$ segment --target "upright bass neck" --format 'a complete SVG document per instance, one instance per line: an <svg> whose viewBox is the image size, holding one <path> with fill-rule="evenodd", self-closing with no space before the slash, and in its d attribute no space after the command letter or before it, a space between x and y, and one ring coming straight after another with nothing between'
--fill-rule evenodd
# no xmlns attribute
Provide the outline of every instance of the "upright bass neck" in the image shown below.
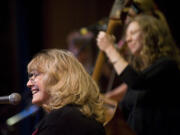
<svg viewBox="0 0 180 135"><path fill-rule="evenodd" d="M107 135L134 135L134 133L125 122L122 117L121 112L117 108L118 103L117 102L110 99L104 98L105 116L105 121L104 125L106 132ZM110 17L107 29L107 31L105 31L109 34L113 34L113 35L121 37L124 20L126 18L127 12L125 7L130 5L132 1L133 0L115 0L112 10L110 14ZM96 61L96 62L93 74L92 73L92 77L98 84L100 77L104 62L105 62L105 56L103 52L101 51L100 50Z"/></svg>
<svg viewBox="0 0 180 135"><path fill-rule="evenodd" d="M116 37L121 37L123 24L124 24L124 21L126 17L128 9L129 5L131 5L132 1L133 0L115 0L115 1L112 8L109 19L108 27L107 28L106 33L111 34L112 34ZM99 81L103 65L103 64L105 61L105 56L103 52L101 51L99 51L99 52L94 69L94 71L92 75L93 79L97 82Z"/></svg>
<svg viewBox="0 0 180 135"><path fill-rule="evenodd" d="M92 75L92 78L97 82L99 82L100 77L102 72L102 68L105 61L105 57L104 52L100 51L99 51L96 61L95 68L94 66L94 71ZM110 19L108 25L107 31L105 31L109 34L118 35L119 32L118 31L120 26L121 28L122 24L121 20L117 19Z"/></svg>

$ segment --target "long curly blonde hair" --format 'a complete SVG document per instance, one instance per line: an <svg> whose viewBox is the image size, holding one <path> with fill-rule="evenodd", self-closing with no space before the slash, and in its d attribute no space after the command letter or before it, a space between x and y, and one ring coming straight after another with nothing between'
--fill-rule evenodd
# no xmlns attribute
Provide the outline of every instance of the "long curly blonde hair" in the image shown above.
<svg viewBox="0 0 180 135"><path fill-rule="evenodd" d="M45 110L49 111L60 108L68 104L73 104L78 105L79 110L85 115L89 117L94 116L96 120L102 123L104 122L104 114L103 101L100 95L99 89L96 83L86 71L83 67L81 63L69 52L64 50L54 49L50 49L48 50L44 50L37 54L31 61L28 65L28 72L30 72L34 70L44 73L43 82L47 91L50 95L48 102L42 105Z"/></svg>
<svg viewBox="0 0 180 135"><path fill-rule="evenodd" d="M130 52L128 49L127 45L124 45L120 50L121 53L124 57L136 70L141 71L143 70L155 62L158 58L163 57L167 57L173 60L175 60L180 66L180 56L179 49L176 45L167 25L166 25L159 20L152 16L148 15L140 15L136 17L129 23L136 21L138 23L143 33L143 37L142 41L143 43L143 47L140 54L141 55L135 56L132 54L130 54Z"/></svg>

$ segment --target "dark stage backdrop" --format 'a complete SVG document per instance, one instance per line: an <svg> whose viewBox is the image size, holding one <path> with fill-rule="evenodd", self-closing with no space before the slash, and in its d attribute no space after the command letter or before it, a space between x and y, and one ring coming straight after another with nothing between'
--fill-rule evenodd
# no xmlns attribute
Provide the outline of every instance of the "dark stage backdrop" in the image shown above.
<svg viewBox="0 0 180 135"><path fill-rule="evenodd" d="M31 134L39 120L43 117L44 113L42 110L37 111L34 115L30 116L11 127L7 127L6 120L10 117L20 112L29 106L31 106L31 96L26 86L27 79L26 66L29 61L33 55L42 49L49 48L65 48L67 47L66 43L67 35L74 30L78 30L83 27L87 27L108 16L114 0L5 0L1 1L0 8L0 69L1 74L0 81L0 96L4 96L8 95L13 92L17 92L23 95L23 99L21 103L17 106L2 104L0 104L0 135L31 135ZM179 10L177 2L170 3L165 1L155 0L158 6L164 13L167 19L174 37L177 43L179 44L179 36L177 33L179 30L178 10Z"/></svg>

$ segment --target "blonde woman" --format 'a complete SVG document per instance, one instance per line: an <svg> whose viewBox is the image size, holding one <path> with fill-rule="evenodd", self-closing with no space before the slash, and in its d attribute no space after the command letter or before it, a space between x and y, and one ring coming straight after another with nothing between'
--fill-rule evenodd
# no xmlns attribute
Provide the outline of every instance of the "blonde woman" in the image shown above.
<svg viewBox="0 0 180 135"><path fill-rule="evenodd" d="M28 65L29 80L26 85L31 89L32 93L32 103L43 107L49 114L44 118L35 131L33 135L70 135L106 135L103 126L104 118L104 114L103 103L101 98L99 94L99 90L96 84L76 58L69 52L64 50L53 49L45 50L40 52L30 61Z"/></svg>

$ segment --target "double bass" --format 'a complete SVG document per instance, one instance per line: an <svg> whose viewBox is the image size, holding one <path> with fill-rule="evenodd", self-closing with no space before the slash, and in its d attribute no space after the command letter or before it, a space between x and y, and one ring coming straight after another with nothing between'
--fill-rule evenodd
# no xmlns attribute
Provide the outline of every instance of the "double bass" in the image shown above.
<svg viewBox="0 0 180 135"><path fill-rule="evenodd" d="M124 120L121 112L118 107L118 103L115 101L110 99L104 98L105 116L105 121L104 125L105 129L107 135L135 135L134 131L132 130ZM107 31L105 31L109 34L112 34L119 37L122 35L122 30L124 23L124 19L125 21L128 11L128 7L131 5L132 1L133 0L115 0L110 15L109 23L108 24ZM105 57L104 52L100 51L99 52L96 62L93 74L92 73L92 78L98 83L101 73L103 64L105 61Z"/></svg>

